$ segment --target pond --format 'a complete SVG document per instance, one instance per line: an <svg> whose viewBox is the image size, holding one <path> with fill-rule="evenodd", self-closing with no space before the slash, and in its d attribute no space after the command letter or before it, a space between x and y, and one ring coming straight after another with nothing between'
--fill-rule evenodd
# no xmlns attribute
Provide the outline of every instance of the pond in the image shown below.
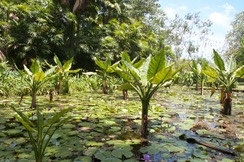
<svg viewBox="0 0 244 162"><path fill-rule="evenodd" d="M106 95L95 93L83 93L61 96L54 96L54 101L50 104L48 100L48 96L38 96L38 103L44 114L44 117L65 108L71 107L73 111L67 115L71 116L70 120L59 129L52 138L50 144L47 148L44 161L62 162L107 161L125 161L129 162L138 161L150 161L157 162L164 161L168 162L179 161L240 161L244 156L244 97L243 93L234 92L232 116L224 116L220 114L221 106L219 102L218 92L211 97L209 91L205 91L205 95L201 96L200 92L187 87L173 86L174 87L160 89L153 97L151 101L149 115L149 136L147 141L140 138L140 130L141 104L135 93L129 91L129 101L122 100L122 92L118 91L111 94ZM19 97L10 97L8 98L1 98L0 109L0 162L25 161L34 161L34 154L28 139L28 135L24 128L14 117L14 113L6 104L11 102L17 105L19 101ZM18 109L24 111L30 118L34 118L33 111L29 108L31 102L30 97L26 96Z"/></svg>

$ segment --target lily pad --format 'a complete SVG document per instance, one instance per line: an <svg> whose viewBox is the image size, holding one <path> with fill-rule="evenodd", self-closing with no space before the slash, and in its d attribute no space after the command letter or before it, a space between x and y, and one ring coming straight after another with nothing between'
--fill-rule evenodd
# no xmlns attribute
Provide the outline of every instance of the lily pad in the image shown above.
<svg viewBox="0 0 244 162"><path fill-rule="evenodd" d="M92 160L93 159L89 156L81 156L76 158L75 157L74 162L91 162Z"/></svg>

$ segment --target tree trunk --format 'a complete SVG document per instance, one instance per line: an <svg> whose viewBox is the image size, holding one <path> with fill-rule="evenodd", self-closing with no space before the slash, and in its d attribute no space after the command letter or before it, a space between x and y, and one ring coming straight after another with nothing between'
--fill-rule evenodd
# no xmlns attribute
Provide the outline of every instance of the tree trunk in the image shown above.
<svg viewBox="0 0 244 162"><path fill-rule="evenodd" d="M123 94L123 98L124 100L128 100L128 90L122 90Z"/></svg>
<svg viewBox="0 0 244 162"><path fill-rule="evenodd" d="M224 105L225 96L225 92L224 89L221 89L220 100L220 104Z"/></svg>
<svg viewBox="0 0 244 162"><path fill-rule="evenodd" d="M107 94L107 85L106 80L103 80L102 83L102 90L103 94Z"/></svg>
<svg viewBox="0 0 244 162"><path fill-rule="evenodd" d="M226 115L231 115L232 101L231 97L232 93L225 93L224 105L224 109L223 114Z"/></svg>
<svg viewBox="0 0 244 162"><path fill-rule="evenodd" d="M36 110L36 91L33 91L32 94L32 99L31 108L35 108Z"/></svg>
<svg viewBox="0 0 244 162"><path fill-rule="evenodd" d="M204 83L205 82L201 81L201 95L205 94L204 93Z"/></svg>
<svg viewBox="0 0 244 162"><path fill-rule="evenodd" d="M197 79L196 84L195 90L198 91L199 87L198 81Z"/></svg>
<svg viewBox="0 0 244 162"><path fill-rule="evenodd" d="M145 99L141 99L142 103L142 117L141 121L142 119L141 124L141 137L146 139L148 135L148 117L149 101L151 100Z"/></svg>
<svg viewBox="0 0 244 162"><path fill-rule="evenodd" d="M49 91L49 102L52 102L53 101L54 91L53 89Z"/></svg>
<svg viewBox="0 0 244 162"><path fill-rule="evenodd" d="M61 79L58 83L58 93L59 95L62 94L62 81Z"/></svg>

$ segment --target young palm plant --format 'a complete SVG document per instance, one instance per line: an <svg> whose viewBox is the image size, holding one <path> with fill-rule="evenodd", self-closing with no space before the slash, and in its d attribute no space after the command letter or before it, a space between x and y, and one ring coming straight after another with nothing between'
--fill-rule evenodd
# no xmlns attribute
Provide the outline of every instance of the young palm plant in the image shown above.
<svg viewBox="0 0 244 162"><path fill-rule="evenodd" d="M39 109L36 109L37 121L33 121L20 111L18 110L12 105L13 110L17 113L16 117L18 121L22 123L22 124L25 128L27 130L34 153L36 162L43 162L44 154L45 156L45 151L52 137L58 128L62 126L69 118L64 116L70 111L71 111L71 108L62 110L51 117L45 120Z"/></svg>
<svg viewBox="0 0 244 162"><path fill-rule="evenodd" d="M49 69L48 70L44 72L42 69L38 60L34 60L31 65L30 69L23 65L24 67L24 71L22 71L16 67L16 68L24 81L26 82L31 90L32 101L31 104L31 108L35 108L36 110L36 98L38 90L46 83L55 77L54 71L54 67Z"/></svg>
<svg viewBox="0 0 244 162"><path fill-rule="evenodd" d="M213 82L217 82L220 83L221 89L222 89L221 102L223 105L223 114L226 115L231 115L232 103L232 91L237 80L240 77L244 78L244 65L237 67L236 64L235 60L232 58L231 58L225 62L223 60L217 52L218 51L213 50L215 67L207 67L204 71L203 69L203 73L211 78Z"/></svg>
<svg viewBox="0 0 244 162"><path fill-rule="evenodd" d="M173 66L173 64L167 66L166 61L166 54L164 49L163 49L154 56L149 55L144 61L140 61L136 63L129 62L125 60L122 60L124 64L125 64L127 68L126 70L118 67L115 70L116 73L124 79L127 83L125 87L135 90L137 94L138 94L142 104L141 135L142 138L147 138L148 134L148 112L150 101L153 95L161 86L165 86L171 84L172 79L175 75L180 69L175 70Z"/></svg>
<svg viewBox="0 0 244 162"><path fill-rule="evenodd" d="M190 64L190 67L194 74L196 78L196 90L198 90L198 83L200 80L201 86L201 95L203 95L204 91L204 84L206 80L206 75L204 75L203 70L205 67L204 68L201 64L197 63L194 59L191 66Z"/></svg>
<svg viewBox="0 0 244 162"><path fill-rule="evenodd" d="M54 58L54 62L57 64L54 66L53 66L47 63L51 68L55 68L55 70L57 74L58 83L57 90L58 94L61 94L62 92L63 83L66 78L70 75L68 74L75 73L76 73L80 71L82 69L71 70L72 65L74 57L73 59L73 57L68 60L63 63L65 64L62 64L58 57L55 54Z"/></svg>
<svg viewBox="0 0 244 162"><path fill-rule="evenodd" d="M118 65L121 70L125 70L123 71L129 70L125 64L124 61L125 61L131 64L135 64L133 63L135 62L137 58L134 58L132 61L131 59L127 52L123 52L121 56L122 61L121 61L119 65ZM118 87L118 89L122 90L123 95L123 99L126 100L128 99L128 90L131 90L131 86L127 86L129 85L127 84L126 83L127 82L125 81L122 82L125 83L125 84L123 84L122 85ZM141 59L139 63L138 61L137 64L136 66L142 65L140 64L145 60Z"/></svg>
<svg viewBox="0 0 244 162"><path fill-rule="evenodd" d="M107 90L107 82L109 73L113 73L114 71L113 67L114 67L119 63L116 63L112 65L111 60L108 56L107 56L105 61L100 60L97 58L95 58L95 61L96 65L101 69L97 71L99 72L98 73L101 77L102 75L102 90L103 94L107 94L108 93Z"/></svg>

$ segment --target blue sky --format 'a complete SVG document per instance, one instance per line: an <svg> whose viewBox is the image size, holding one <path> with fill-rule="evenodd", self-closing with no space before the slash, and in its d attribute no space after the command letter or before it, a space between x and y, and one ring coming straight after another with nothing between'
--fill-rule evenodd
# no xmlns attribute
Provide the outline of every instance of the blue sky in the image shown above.
<svg viewBox="0 0 244 162"><path fill-rule="evenodd" d="M224 39L226 34L231 30L231 26L230 24L234 19L236 14L242 12L240 11L244 11L244 0L159 0L158 2L161 6L161 7L167 15L170 18L174 18L175 14L177 14L183 17L187 13L193 13L200 12L201 19L204 20L210 20L213 24L211 28L213 35L209 36L215 46L219 48L222 48L224 44Z"/></svg>

